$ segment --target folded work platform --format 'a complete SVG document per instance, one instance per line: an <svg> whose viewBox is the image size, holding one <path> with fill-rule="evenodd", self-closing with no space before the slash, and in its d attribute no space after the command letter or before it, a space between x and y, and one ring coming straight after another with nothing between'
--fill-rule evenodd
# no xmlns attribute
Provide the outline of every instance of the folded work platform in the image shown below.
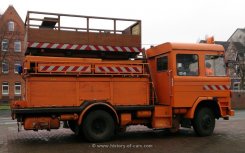
<svg viewBox="0 0 245 153"><path fill-rule="evenodd" d="M141 21L139 20L126 19L112 18L88 16L75 15L38 12L29 11L27 14L25 23L26 29L26 45L27 43L26 55L51 56L58 56L81 57L99 58L108 59L125 59L129 58L134 57L141 52Z"/></svg>

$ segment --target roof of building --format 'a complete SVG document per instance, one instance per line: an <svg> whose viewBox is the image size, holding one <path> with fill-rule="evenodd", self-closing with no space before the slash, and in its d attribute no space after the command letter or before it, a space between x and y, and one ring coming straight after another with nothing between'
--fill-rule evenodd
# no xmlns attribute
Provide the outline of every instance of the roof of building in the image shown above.
<svg viewBox="0 0 245 153"><path fill-rule="evenodd" d="M245 32L245 28L237 28L229 38L227 41L230 41L235 34L239 31L243 32L244 34Z"/></svg>
<svg viewBox="0 0 245 153"><path fill-rule="evenodd" d="M19 19L23 24L24 26L24 23L22 19L19 15L17 11L16 10L13 5L9 5L9 6L2 15L0 15L2 18L8 11L12 11L10 10L15 11L13 12L17 15L17 19L18 17Z"/></svg>
<svg viewBox="0 0 245 153"><path fill-rule="evenodd" d="M231 42L237 47L235 48L239 51L244 51L245 49L245 47L242 43L238 42Z"/></svg>

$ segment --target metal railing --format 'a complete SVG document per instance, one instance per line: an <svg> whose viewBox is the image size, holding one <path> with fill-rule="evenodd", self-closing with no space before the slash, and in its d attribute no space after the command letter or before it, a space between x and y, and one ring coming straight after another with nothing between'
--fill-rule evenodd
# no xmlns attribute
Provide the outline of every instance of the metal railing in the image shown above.
<svg viewBox="0 0 245 153"><path fill-rule="evenodd" d="M43 21L50 22L56 22L54 28L52 29L57 30L71 30L76 31L91 32L95 32L102 33L100 32L117 34L122 34L127 31L124 30L129 28L132 30L137 32L126 33L129 34L136 35L136 34L140 35L141 33L141 20L129 19L116 18L102 17L90 16L78 15L64 14L54 13L40 12L32 11L28 11L27 14L25 22L25 25L27 29L32 28L38 28L42 25L34 24L32 24L31 21L38 21L45 22ZM70 27L61 25L61 21L62 17L66 17L75 18L73 17L84 19L86 20L86 27ZM99 28L101 29L95 28L90 28L90 22L91 20L95 20L97 19L111 21L113 21L113 29L109 29ZM127 27L123 30L119 30L117 27L118 20L119 21L125 21L134 22L128 27ZM43 16L39 18L37 17L31 17L31 15L38 15ZM48 16L53 16L51 17L46 17Z"/></svg>

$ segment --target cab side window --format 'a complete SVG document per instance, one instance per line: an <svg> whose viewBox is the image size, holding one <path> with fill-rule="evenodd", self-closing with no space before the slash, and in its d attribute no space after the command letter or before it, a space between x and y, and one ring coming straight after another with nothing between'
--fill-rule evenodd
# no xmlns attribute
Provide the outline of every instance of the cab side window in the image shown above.
<svg viewBox="0 0 245 153"><path fill-rule="evenodd" d="M168 70L168 57L167 56L163 56L158 58L157 59L157 71L164 71Z"/></svg>
<svg viewBox="0 0 245 153"><path fill-rule="evenodd" d="M198 56L199 55L193 54L177 54L176 57L176 63L177 75L180 76L198 76L199 74Z"/></svg>

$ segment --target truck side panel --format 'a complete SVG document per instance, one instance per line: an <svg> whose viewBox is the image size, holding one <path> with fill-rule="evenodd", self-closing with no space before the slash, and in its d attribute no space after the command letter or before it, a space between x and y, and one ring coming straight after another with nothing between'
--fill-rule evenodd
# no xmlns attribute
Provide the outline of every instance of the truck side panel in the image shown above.
<svg viewBox="0 0 245 153"><path fill-rule="evenodd" d="M225 89L224 87L229 85L229 78L225 77L208 77L210 78L204 77L183 77L175 76L174 79L174 94L173 107L192 107L194 102L199 98L197 97L227 97L230 93L229 94L230 91ZM214 89L204 88L207 86L215 86L215 89Z"/></svg>
<svg viewBox="0 0 245 153"><path fill-rule="evenodd" d="M127 35L115 34L99 33L95 33L89 32L91 33L83 32L64 31L60 31L51 29L31 29L30 27L28 35L28 40L32 42L46 42L55 43L59 42L59 43L80 44L85 44L102 45L121 46L140 47L140 35ZM62 35L65 37L60 37L60 35Z"/></svg>
<svg viewBox="0 0 245 153"><path fill-rule="evenodd" d="M97 77L91 78L63 77L33 77L31 78L27 78L29 100L28 107L47 107L54 106L52 107L71 106L80 106L84 101L89 100L101 100L109 102L113 105L149 105L149 82L148 78L105 78Z"/></svg>
<svg viewBox="0 0 245 153"><path fill-rule="evenodd" d="M27 104L31 107L41 107L60 106L73 106L77 105L76 102L76 82L67 80L68 79L63 79L63 83L61 79L57 80L52 77L47 77L49 78L40 78L39 80L36 78L29 78L27 79L28 85L27 90L28 88L29 96L29 104Z"/></svg>

